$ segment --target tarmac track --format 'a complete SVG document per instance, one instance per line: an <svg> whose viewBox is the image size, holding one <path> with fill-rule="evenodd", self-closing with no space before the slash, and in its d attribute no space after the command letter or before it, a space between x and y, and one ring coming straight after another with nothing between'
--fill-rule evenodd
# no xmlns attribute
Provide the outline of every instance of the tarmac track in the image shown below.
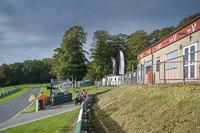
<svg viewBox="0 0 200 133"><path fill-rule="evenodd" d="M31 88L29 89L25 92L19 95L13 99L10 100L2 103L0 103L0 124L1 124L7 121L18 114L21 111L26 107L30 105L29 100L30 94L35 94L33 95L38 96L39 92L40 92L41 88Z"/></svg>

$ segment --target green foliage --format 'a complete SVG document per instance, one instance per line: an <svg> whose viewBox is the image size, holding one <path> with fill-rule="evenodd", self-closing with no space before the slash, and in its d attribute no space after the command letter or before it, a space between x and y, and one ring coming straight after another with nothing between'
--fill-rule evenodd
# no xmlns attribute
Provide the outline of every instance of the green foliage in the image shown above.
<svg viewBox="0 0 200 133"><path fill-rule="evenodd" d="M94 33L93 42L91 45L91 50L90 48L91 54L91 58L93 59L91 63L90 62L88 70L89 74L87 75L93 76L90 78L93 78L97 80L99 80L104 76L112 73L112 66L111 57L113 57L118 61L119 59L119 50L123 51L125 54L126 55L127 44L127 40L128 36L124 34L113 35L113 36L111 35L107 32L103 30L99 30L95 32ZM118 64L118 62L116 63Z"/></svg>
<svg viewBox="0 0 200 133"><path fill-rule="evenodd" d="M8 78L9 70L8 65L4 64L0 66L0 86L3 86L9 83Z"/></svg>
<svg viewBox="0 0 200 133"><path fill-rule="evenodd" d="M128 55L127 53L128 57L128 66L127 68L129 72L131 69L131 63L133 63L135 67L136 65L137 67L137 54L143 50L148 47L149 43L148 42L148 37L146 32L142 30L138 30L140 31L137 31L131 34L128 40Z"/></svg>
<svg viewBox="0 0 200 133"><path fill-rule="evenodd" d="M178 28L182 27L183 26L195 18L200 15L200 13L194 13L196 14L186 16L183 20L180 21L177 27Z"/></svg>
<svg viewBox="0 0 200 133"><path fill-rule="evenodd" d="M85 53L86 53L83 49L83 44L87 43L86 42L86 33L84 32L82 27L78 26L73 26L75 27L71 27L68 31L65 32L61 45L61 47L54 50L56 52L53 57L54 57L53 65L52 69L52 73L56 75L58 79L70 79L74 81L75 80L81 80L85 75L87 71L86 64L87 60L84 54Z"/></svg>
<svg viewBox="0 0 200 133"><path fill-rule="evenodd" d="M16 92L12 93L1 98L0 99L0 103L3 102L10 100L23 93L28 90L28 89L33 87L34 88L46 88L46 86L50 85L48 84L24 84L26 85L21 85L11 86L0 88L0 92L3 91L4 91L15 88L20 88L20 90ZM45 93L46 91L43 92L46 94L47 94L49 93Z"/></svg>
<svg viewBox="0 0 200 133"><path fill-rule="evenodd" d="M51 67L50 60L52 59L43 59L42 61L40 60L27 60L22 63L17 62L17 63L12 64L8 65L4 64L0 66L0 86L4 86L21 84L26 83L36 83L49 82L50 80L50 79L54 76L50 75Z"/></svg>
<svg viewBox="0 0 200 133"><path fill-rule="evenodd" d="M73 127L77 120L80 109L77 109L67 112L54 116L40 120L36 121L21 125L16 127L10 128L6 130L0 131L3 133L37 133L63 133L67 132L68 133L72 133Z"/></svg>
<svg viewBox="0 0 200 133"><path fill-rule="evenodd" d="M154 44L160 40L164 38L175 30L175 27L171 26L173 27L167 27L160 30L158 30L158 29L153 31L153 32L148 35L149 46Z"/></svg>

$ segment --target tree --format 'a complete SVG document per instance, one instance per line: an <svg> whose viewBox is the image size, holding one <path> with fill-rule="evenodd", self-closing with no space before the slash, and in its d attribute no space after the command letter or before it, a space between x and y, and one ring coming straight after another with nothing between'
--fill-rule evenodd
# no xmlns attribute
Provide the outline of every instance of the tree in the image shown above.
<svg viewBox="0 0 200 133"><path fill-rule="evenodd" d="M90 48L91 53L91 57L93 60L93 66L92 66L95 71L96 77L96 79L100 80L102 77L111 72L111 64L110 57L112 46L111 46L112 44L110 40L111 40L111 37L108 32L107 32L103 30L99 30L95 32L94 31L93 43L91 45L91 50Z"/></svg>
<svg viewBox="0 0 200 133"><path fill-rule="evenodd" d="M9 70L8 65L4 64L3 63L0 67L0 86L5 86L9 84L8 78L9 72Z"/></svg>
<svg viewBox="0 0 200 133"><path fill-rule="evenodd" d="M96 30L98 31L94 32L93 42L91 45L91 50L90 48L91 53L91 57L92 61L89 65L88 70L89 74L87 76L89 75L96 80L101 80L102 77L109 74L112 74L112 66L111 57L114 57L116 60L118 65L119 55L119 50L123 51L125 54L126 57L126 53L128 36L125 34L110 35L107 31L101 30Z"/></svg>
<svg viewBox="0 0 200 133"><path fill-rule="evenodd" d="M13 85L24 83L24 74L22 70L23 68L23 64L18 62L15 63L10 65L9 66L11 80L10 78L10 84Z"/></svg>
<svg viewBox="0 0 200 133"><path fill-rule="evenodd" d="M148 38L147 34L144 30L140 30L138 31L137 31L131 34L128 40L128 55L127 53L128 59L128 66L127 68L129 72L131 69L131 64L134 64L132 65L137 66L137 54L141 52L143 52L141 51L148 47L149 43L148 42Z"/></svg>
<svg viewBox="0 0 200 133"><path fill-rule="evenodd" d="M86 64L87 60L84 54L87 52L83 50L83 46L86 42L86 34L81 26L74 26L69 29L69 30L65 32L61 45L61 47L54 50L55 52L56 50L56 54L54 54L54 63L55 63L52 71L56 74L57 78L62 79L70 79L73 81L77 80L81 80L85 75L87 72L87 68L85 62Z"/></svg>
<svg viewBox="0 0 200 133"><path fill-rule="evenodd" d="M149 45L150 46L154 44L160 40L164 38L174 31L175 29L175 27L171 26L172 27L167 27L160 30L158 30L158 29L153 31L153 32L148 35L148 39Z"/></svg>
<svg viewBox="0 0 200 133"><path fill-rule="evenodd" d="M194 13L196 14L186 16L183 20L180 21L177 27L177 29L183 26L195 18L200 15L200 13Z"/></svg>

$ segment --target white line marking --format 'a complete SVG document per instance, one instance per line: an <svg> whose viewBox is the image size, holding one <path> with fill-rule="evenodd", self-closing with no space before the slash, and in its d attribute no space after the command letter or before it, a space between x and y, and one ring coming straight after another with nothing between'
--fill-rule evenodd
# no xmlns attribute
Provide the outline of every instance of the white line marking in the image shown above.
<svg viewBox="0 0 200 133"><path fill-rule="evenodd" d="M18 124L17 124L7 127L0 129L0 131L5 130L9 128L15 127L21 125L35 121L47 118L53 116L63 113L73 110L77 108L78 108L80 107L75 107L75 108L64 111L51 115L44 117L32 120Z"/></svg>

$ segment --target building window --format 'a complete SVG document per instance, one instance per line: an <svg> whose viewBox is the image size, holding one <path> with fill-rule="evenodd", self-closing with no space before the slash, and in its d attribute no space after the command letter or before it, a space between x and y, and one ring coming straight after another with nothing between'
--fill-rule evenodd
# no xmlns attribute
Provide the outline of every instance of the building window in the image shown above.
<svg viewBox="0 0 200 133"><path fill-rule="evenodd" d="M161 57L157 57L156 60L156 72L160 71L159 70L160 58Z"/></svg>
<svg viewBox="0 0 200 133"><path fill-rule="evenodd" d="M167 70L170 69L176 69L178 67L178 63L176 62L177 60L176 56L177 58L178 55L178 51L177 50L172 52L171 52L167 54L166 54L165 58L166 57L165 69Z"/></svg>
<svg viewBox="0 0 200 133"><path fill-rule="evenodd" d="M146 68L146 75L147 73L152 71L152 60L145 62Z"/></svg>

